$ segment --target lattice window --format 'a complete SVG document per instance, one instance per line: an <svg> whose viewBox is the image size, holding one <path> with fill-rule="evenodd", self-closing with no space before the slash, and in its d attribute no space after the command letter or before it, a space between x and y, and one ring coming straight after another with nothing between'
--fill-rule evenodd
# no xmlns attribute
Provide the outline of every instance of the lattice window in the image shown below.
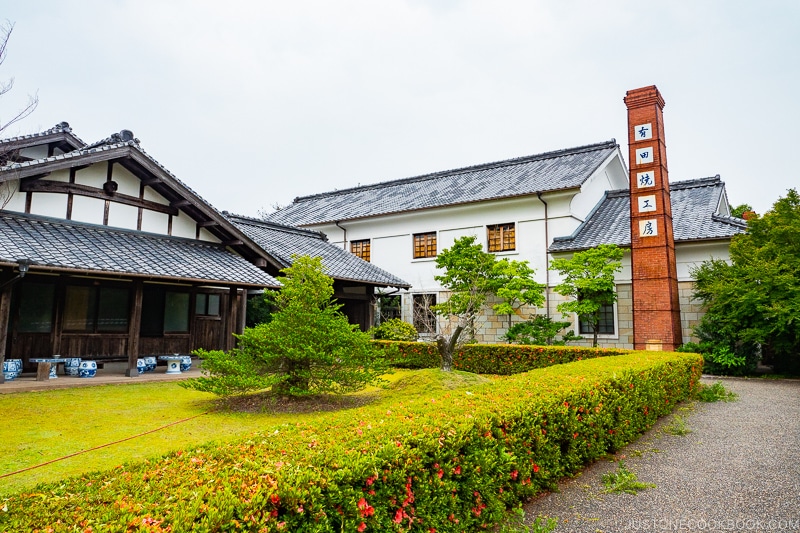
<svg viewBox="0 0 800 533"><path fill-rule="evenodd" d="M487 226L488 242L488 252L494 252L511 251L516 249L515 228L515 223L508 223L504 224L491 225Z"/></svg>
<svg viewBox="0 0 800 533"><path fill-rule="evenodd" d="M368 239L361 240L351 241L351 252L355 255L368 262L370 261L370 240Z"/></svg>
<svg viewBox="0 0 800 533"><path fill-rule="evenodd" d="M437 236L436 232L430 232L426 233L413 234L414 244L413 256L415 259L424 258L436 257L437 253Z"/></svg>

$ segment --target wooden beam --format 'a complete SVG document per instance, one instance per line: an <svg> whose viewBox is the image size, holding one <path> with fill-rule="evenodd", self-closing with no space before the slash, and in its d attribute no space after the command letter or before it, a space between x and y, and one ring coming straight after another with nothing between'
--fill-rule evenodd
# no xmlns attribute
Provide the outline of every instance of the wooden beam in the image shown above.
<svg viewBox="0 0 800 533"><path fill-rule="evenodd" d="M163 182L160 178L154 178L150 179L142 180L142 184L143 183L147 186L151 186Z"/></svg>
<svg viewBox="0 0 800 533"><path fill-rule="evenodd" d="M170 202L170 206L177 208L186 207L192 205L192 201L191 203L188 199L180 199L182 200L178 200Z"/></svg>
<svg viewBox="0 0 800 533"><path fill-rule="evenodd" d="M20 192L26 192L59 193L90 197L142 208L153 211L174 215L178 215L178 209L172 206L151 201L120 193L108 194L102 189L79 184L70 183L47 180L37 180L33 181L24 181L20 183Z"/></svg>
<svg viewBox="0 0 800 533"><path fill-rule="evenodd" d="M209 227L218 226L219 224L220 223L214 220L208 220L206 221L198 221L197 224L200 227Z"/></svg>
<svg viewBox="0 0 800 533"><path fill-rule="evenodd" d="M223 241L223 245L228 246L239 246L244 244L243 241L239 240L226 240L228 241Z"/></svg>

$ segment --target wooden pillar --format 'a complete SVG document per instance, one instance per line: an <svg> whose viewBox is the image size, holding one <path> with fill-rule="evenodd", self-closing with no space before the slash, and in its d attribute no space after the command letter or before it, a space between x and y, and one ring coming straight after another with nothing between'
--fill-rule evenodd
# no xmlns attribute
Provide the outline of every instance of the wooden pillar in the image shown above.
<svg viewBox="0 0 800 533"><path fill-rule="evenodd" d="M243 289L239 291L239 309L238 324L236 333L241 334L246 326L247 302L247 289Z"/></svg>
<svg viewBox="0 0 800 533"><path fill-rule="evenodd" d="M66 299L66 281L64 277L60 277L56 284L53 304L54 310L51 337L51 350L53 355L61 355L62 349L63 316ZM82 354L65 354L69 356L79 356Z"/></svg>
<svg viewBox="0 0 800 533"><path fill-rule="evenodd" d="M237 287L230 287L228 298L227 315L224 322L224 350L227 351L231 350L235 345L235 339L233 336L236 326L236 303Z"/></svg>
<svg viewBox="0 0 800 533"><path fill-rule="evenodd" d="M130 315L127 348L128 354L128 367L126 370L125 375L129 377L138 377L137 360L139 357L139 342L142 310L143 290L143 281L138 279L133 282L134 297Z"/></svg>
<svg viewBox="0 0 800 533"><path fill-rule="evenodd" d="M11 304L12 289L10 286L0 290L0 370L5 360L8 332L10 326L10 322L11 312L10 314ZM0 371L0 384L5 382L4 374Z"/></svg>

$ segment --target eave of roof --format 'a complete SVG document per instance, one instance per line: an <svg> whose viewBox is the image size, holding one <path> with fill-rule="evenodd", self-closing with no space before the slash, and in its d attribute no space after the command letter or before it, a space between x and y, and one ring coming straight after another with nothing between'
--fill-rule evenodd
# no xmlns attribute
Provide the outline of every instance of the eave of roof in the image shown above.
<svg viewBox="0 0 800 533"><path fill-rule="evenodd" d="M320 232L237 215L227 214L228 218L269 252L274 257L284 263L284 267L291 264L293 254L317 256L322 258L326 274L339 281L346 281L383 287L392 287L409 288L410 284L388 272L328 242L326 236Z"/></svg>
<svg viewBox="0 0 800 533"><path fill-rule="evenodd" d="M716 214L720 196L724 193L724 184L717 175L713 177L672 182L670 186L673 220L673 231L676 244L684 243L729 240L732 236L742 233L746 230L746 220ZM555 237L549 249L551 253L580 251L602 244L616 244L622 247L629 247L631 243L630 230L630 190L622 189L607 192L582 224L569 236Z"/></svg>
<svg viewBox="0 0 800 533"><path fill-rule="evenodd" d="M240 241L250 254L260 257L278 266L278 261L223 216L219 211L154 158L142 149L137 139L117 142L112 137L69 152L35 160L20 162L12 162L0 167L0 182L15 179L22 179L76 166L111 160L132 160L154 177L158 179L178 197L186 200L206 218L219 224L236 241ZM159 184L151 184L157 190Z"/></svg>
<svg viewBox="0 0 800 533"><path fill-rule="evenodd" d="M54 271L101 275L243 286L276 288L281 285L276 279L222 246L213 243L68 221L46 217L5 212L0 212L0 264L14 264L23 258L32 261L31 271Z"/></svg>
<svg viewBox="0 0 800 533"><path fill-rule="evenodd" d="M615 139L605 142L439 172L413 177L296 198L293 204L268 216L270 221L300 226L348 221L386 215L404 213L449 206L470 204L509 198L531 196L543 192L577 189L603 164L619 150Z"/></svg>

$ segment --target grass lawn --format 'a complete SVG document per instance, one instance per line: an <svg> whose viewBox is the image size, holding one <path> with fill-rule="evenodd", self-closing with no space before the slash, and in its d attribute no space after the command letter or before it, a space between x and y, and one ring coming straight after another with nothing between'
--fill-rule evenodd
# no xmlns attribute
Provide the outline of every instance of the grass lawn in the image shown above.
<svg viewBox="0 0 800 533"><path fill-rule="evenodd" d="M157 457L169 452L216 440L222 440L266 430L273 425L295 420L299 416L313 418L325 416L325 412L275 414L267 412L246 413L214 410L216 398L213 394L184 389L174 382L110 385L4 395L0 396L0 410L4 415L5 424L0 425L0 440L3 444L3 451L0 455L0 475L37 465L71 454L147 432L178 421L187 420L149 434L0 479L0 494L4 495L33 488L38 483L52 481L97 470L109 469L127 462ZM403 382L405 386L391 389L391 396L399 400L405 395L420 393L432 384L427 372L397 371L386 378L392 383ZM454 375L442 379L442 386L449 387L448 380L461 381ZM379 389L371 389L358 394L374 393Z"/></svg>

